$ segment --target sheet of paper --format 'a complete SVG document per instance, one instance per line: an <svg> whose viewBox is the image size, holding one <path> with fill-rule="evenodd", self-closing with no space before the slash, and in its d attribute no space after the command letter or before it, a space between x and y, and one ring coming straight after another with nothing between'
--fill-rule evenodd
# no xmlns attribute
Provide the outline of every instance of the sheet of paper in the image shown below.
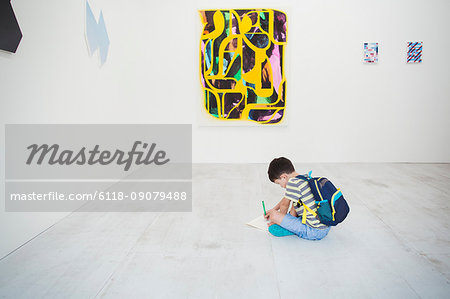
<svg viewBox="0 0 450 299"><path fill-rule="evenodd" d="M268 231L268 228L267 223L263 215L262 215L247 223L247 225L260 229L266 231Z"/></svg>

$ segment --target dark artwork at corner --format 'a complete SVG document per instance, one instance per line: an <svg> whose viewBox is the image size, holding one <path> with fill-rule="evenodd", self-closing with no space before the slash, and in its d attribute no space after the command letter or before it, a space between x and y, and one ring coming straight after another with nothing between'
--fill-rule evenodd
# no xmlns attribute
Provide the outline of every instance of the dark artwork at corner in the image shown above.
<svg viewBox="0 0 450 299"><path fill-rule="evenodd" d="M17 49L22 37L22 33L19 26L12 7L10 1L11 0L0 0L0 49L6 51L15 53Z"/></svg>

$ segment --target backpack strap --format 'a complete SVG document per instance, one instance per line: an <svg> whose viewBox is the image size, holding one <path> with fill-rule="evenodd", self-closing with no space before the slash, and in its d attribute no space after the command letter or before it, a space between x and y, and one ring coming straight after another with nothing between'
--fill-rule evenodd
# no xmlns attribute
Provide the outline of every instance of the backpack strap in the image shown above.
<svg viewBox="0 0 450 299"><path fill-rule="evenodd" d="M304 208L302 216L302 223L305 224L306 224L306 221L307 211L311 213L313 216L317 217L317 213L312 210L311 208L306 205L301 201L299 199L298 203L302 204Z"/></svg>
<svg viewBox="0 0 450 299"><path fill-rule="evenodd" d="M302 179L306 181L310 181L308 180L312 179L312 175L311 177L312 171L310 171L309 170L308 175L309 176L299 175L295 177L298 178Z"/></svg>
<svg viewBox="0 0 450 299"><path fill-rule="evenodd" d="M317 213L315 212L301 201L300 199L298 202L298 203L303 205L304 209L303 210L302 219L302 223L305 224L306 224L307 211L311 213L313 216L317 217ZM302 179L309 182L312 178L311 173L312 175L312 171L308 171L308 176L300 175L296 176L297 178Z"/></svg>
<svg viewBox="0 0 450 299"><path fill-rule="evenodd" d="M299 175L295 177L301 179L305 181L309 181L309 178L305 176L301 175Z"/></svg>

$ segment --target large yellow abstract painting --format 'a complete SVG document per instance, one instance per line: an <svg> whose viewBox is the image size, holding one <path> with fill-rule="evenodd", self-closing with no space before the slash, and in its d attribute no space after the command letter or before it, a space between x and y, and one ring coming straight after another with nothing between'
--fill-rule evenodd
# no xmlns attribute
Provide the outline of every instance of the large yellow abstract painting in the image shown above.
<svg viewBox="0 0 450 299"><path fill-rule="evenodd" d="M280 11L271 9L235 9L233 10L204 10L200 11L201 20L204 25L200 45L200 76L204 94L204 107L208 114L219 120L227 121L236 120L246 120L262 124L276 124L281 122L285 113L286 97L286 80L284 72L284 54L287 41L287 21L286 14Z"/></svg>

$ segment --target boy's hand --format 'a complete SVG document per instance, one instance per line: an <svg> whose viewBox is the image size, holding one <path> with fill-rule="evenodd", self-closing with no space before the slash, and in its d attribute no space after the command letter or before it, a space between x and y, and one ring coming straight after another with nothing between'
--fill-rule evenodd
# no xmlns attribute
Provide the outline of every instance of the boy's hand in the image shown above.
<svg viewBox="0 0 450 299"><path fill-rule="evenodd" d="M268 211L267 211L265 216L263 217L269 221L268 226L272 225L273 224L281 224L281 222L285 215L284 214L273 209L272 209Z"/></svg>
<svg viewBox="0 0 450 299"><path fill-rule="evenodd" d="M269 215L270 212L274 210L273 208L268 210L267 210L265 215L263 216L267 219L268 219Z"/></svg>
<svg viewBox="0 0 450 299"><path fill-rule="evenodd" d="M270 217L271 213L275 210L273 209L269 209L271 210L266 211L266 215L265 213L264 218L268 221L267 224L269 226L274 224L271 220L270 222Z"/></svg>

